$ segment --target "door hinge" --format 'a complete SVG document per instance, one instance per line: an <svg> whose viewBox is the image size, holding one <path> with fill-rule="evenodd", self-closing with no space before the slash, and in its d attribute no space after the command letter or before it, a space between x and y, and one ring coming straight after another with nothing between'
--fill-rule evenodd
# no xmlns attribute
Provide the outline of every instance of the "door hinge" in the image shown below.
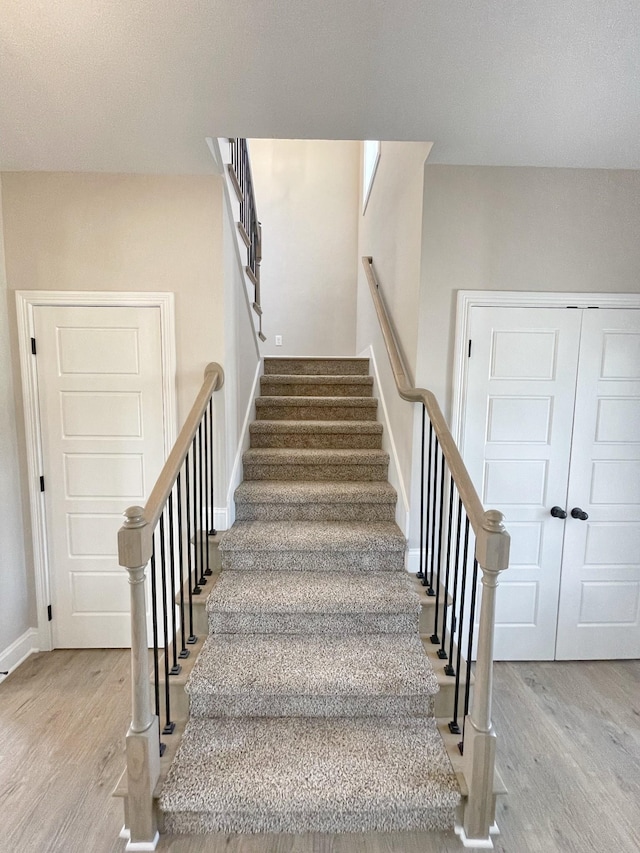
<svg viewBox="0 0 640 853"><path fill-rule="evenodd" d="M471 357L472 344L472 340L470 339L469 338L468 347L468 357Z"/></svg>
<svg viewBox="0 0 640 853"><path fill-rule="evenodd" d="M43 492L45 491L45 483L44 476L40 476L40 491Z"/></svg>
<svg viewBox="0 0 640 853"><path fill-rule="evenodd" d="M47 613L48 621L52 621L52 605L48 605L47 609Z"/></svg>
<svg viewBox="0 0 640 853"><path fill-rule="evenodd" d="M36 339L33 337L31 337L31 351L33 355L36 355Z"/></svg>

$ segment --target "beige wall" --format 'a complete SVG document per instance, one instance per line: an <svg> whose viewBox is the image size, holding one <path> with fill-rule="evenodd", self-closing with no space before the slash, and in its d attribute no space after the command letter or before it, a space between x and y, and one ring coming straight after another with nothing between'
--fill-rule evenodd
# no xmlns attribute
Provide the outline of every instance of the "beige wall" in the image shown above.
<svg viewBox="0 0 640 853"><path fill-rule="evenodd" d="M212 176L154 176L64 173L2 173L2 204L8 300L2 295L2 306L8 301L8 327L13 366L13 395L16 403L6 410L16 417L25 520L29 518L26 496L26 470L14 290L141 291L168 291L175 292L178 406L180 423L184 419L201 384L204 367L208 361L224 361L222 293L222 179ZM26 557L30 625L36 625L30 534L27 527ZM19 614L25 584L23 568L15 607ZM2 391L10 394L10 383Z"/></svg>
<svg viewBox="0 0 640 853"><path fill-rule="evenodd" d="M360 144L356 142L251 139L250 150L258 213L263 226L263 260L261 268L261 299L263 310L263 330L268 339L260 348L263 355L318 356L354 355L355 350L355 293L357 238L357 203L359 180ZM278 334L283 336L283 345L276 348L274 337Z"/></svg>
<svg viewBox="0 0 640 853"><path fill-rule="evenodd" d="M640 292L640 171L623 171L441 166L425 166L420 321L417 380L434 391L447 415L450 411L456 291L460 289L533 291Z"/></svg>
<svg viewBox="0 0 640 853"><path fill-rule="evenodd" d="M24 530L22 499L23 495L18 464L18 445L10 346L2 219L2 182L0 178L0 541L2 549L0 574L2 586L0 593L0 654L35 623L34 592L29 588L25 565L26 534Z"/></svg>
<svg viewBox="0 0 640 853"><path fill-rule="evenodd" d="M200 386L206 361L223 359L223 318L216 299L222 294L221 180L213 176L153 176L65 173L3 173L3 200L7 274L9 290L148 291L173 291L176 296L177 383L180 420L184 418Z"/></svg>
<svg viewBox="0 0 640 853"><path fill-rule="evenodd" d="M409 501L412 473L414 406L401 399L398 395L361 262L361 256L372 256L383 296L407 364L413 373L415 367L417 350L421 251L422 247L422 201L424 164L432 143L382 142L379 163L365 213L362 214L361 193L359 203L358 275L356 350L360 354L370 347L378 367L380 386L377 391L384 401L390 429L384 435L385 449L391 452L390 480L399 493L398 523L405 527L403 496Z"/></svg>

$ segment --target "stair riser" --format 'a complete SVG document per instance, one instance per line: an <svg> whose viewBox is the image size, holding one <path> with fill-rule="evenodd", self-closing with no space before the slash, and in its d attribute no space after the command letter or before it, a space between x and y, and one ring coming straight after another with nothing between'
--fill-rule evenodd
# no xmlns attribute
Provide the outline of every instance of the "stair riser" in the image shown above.
<svg viewBox="0 0 640 853"><path fill-rule="evenodd" d="M294 504L236 503L236 520L241 521L251 520L272 521L280 520L303 521L393 521L395 517L395 502L386 504L321 504Z"/></svg>
<svg viewBox="0 0 640 853"><path fill-rule="evenodd" d="M455 702L455 679L452 677L449 684L440 684L440 690L434 698L434 713L437 718L442 718L453 719ZM459 720L463 717L464 705L464 686L461 684L461 690L458 701L458 707L457 711ZM469 702L469 707L472 708L474 688L470 685Z"/></svg>
<svg viewBox="0 0 640 853"><path fill-rule="evenodd" d="M261 394L265 396L295 396L318 397L372 397L372 381L364 381L355 383L323 382L308 383L303 380L292 382L283 382L263 377L261 381Z"/></svg>
<svg viewBox="0 0 640 853"><path fill-rule="evenodd" d="M256 420L316 420L320 421L327 420L347 421L352 420L377 421L377 402L370 406L318 406L313 404L289 405L261 404L256 400Z"/></svg>
<svg viewBox="0 0 640 853"><path fill-rule="evenodd" d="M263 693L252 695L241 694L217 695L210 693L190 694L190 715L197 718L230 717L370 717L428 716L433 714L433 698L429 696L385 696L371 695L357 696L317 695L288 697Z"/></svg>
<svg viewBox="0 0 640 853"><path fill-rule="evenodd" d="M272 358L266 357L264 364L264 375L358 375L367 376L369 372L369 359L301 359Z"/></svg>
<svg viewBox="0 0 640 853"><path fill-rule="evenodd" d="M374 434L340 433L312 434L304 433L251 433L250 444L251 448L281 448L304 449L382 449L382 436Z"/></svg>
<svg viewBox="0 0 640 853"><path fill-rule="evenodd" d="M387 481L388 464L365 464L361 465L344 463L299 465L291 464L276 464L254 463L248 462L243 465L244 480L287 480L320 482L329 481Z"/></svg>
<svg viewBox="0 0 640 853"><path fill-rule="evenodd" d="M289 634L366 635L370 633L401 634L416 634L418 620L417 615L405 612L399 613L314 614L306 613L283 614L267 613L234 613L214 612L209 614L209 629L211 633L220 634L230 633L275 634Z"/></svg>
<svg viewBox="0 0 640 853"><path fill-rule="evenodd" d="M404 552L393 551L383 552L341 551L330 552L286 551L246 551L227 551L223 553L223 566L225 570L290 571L352 571L356 572L379 571L404 571Z"/></svg>
<svg viewBox="0 0 640 853"><path fill-rule="evenodd" d="M330 810L330 818L325 813L299 814L290 811L280 815L270 814L261 818L256 815L208 811L204 813L184 812L172 812L164 816L164 831L170 834L245 833L293 833L297 834L320 833L350 833L406 831L450 831L455 822L455 809L430 806L423 809L408 809L401 811L396 808L387 812L379 808L372 812L343 810L339 813L335 810Z"/></svg>

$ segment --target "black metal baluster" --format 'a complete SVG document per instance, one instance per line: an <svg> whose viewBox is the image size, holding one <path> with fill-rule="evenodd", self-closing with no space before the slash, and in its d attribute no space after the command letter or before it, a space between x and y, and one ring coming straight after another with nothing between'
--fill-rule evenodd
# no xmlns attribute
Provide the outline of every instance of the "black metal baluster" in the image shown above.
<svg viewBox="0 0 640 853"><path fill-rule="evenodd" d="M182 667L178 664L176 639L177 635L176 614L176 596L175 573L175 553L174 530L173 497L173 491L169 494L168 501L169 543L169 558L171 599L170 599L172 622L172 635L171 639L172 651L172 666L170 671L170 675L176 675L180 673Z"/></svg>
<svg viewBox="0 0 640 853"><path fill-rule="evenodd" d="M423 403L422 410L421 435L421 456L420 471L421 475L420 488L420 537L419 560L419 569L415 576L419 579L424 579L424 485L424 457L425 435L425 426L426 408Z"/></svg>
<svg viewBox="0 0 640 853"><path fill-rule="evenodd" d="M210 398L209 403L210 440L210 449L209 453L210 459L210 499L211 515L209 531L209 535L216 536L214 509L215 504L214 485L214 474L215 470L214 459L214 443L213 398Z"/></svg>
<svg viewBox="0 0 640 853"><path fill-rule="evenodd" d="M204 574L211 577L210 559L208 537L209 531L209 516L214 508L209 506L210 486L210 463L209 458L211 426L208 407L204 413L204 451L205 455L204 459L205 471L205 506L203 535L205 539L205 560L206 568Z"/></svg>
<svg viewBox="0 0 640 853"><path fill-rule="evenodd" d="M449 488L448 524L446 563L445 580L443 594L442 619L442 637L441 646L437 653L439 659L445 660L448 656L445 649L446 637L446 624L447 602L449 591L450 569L452 536L453 518L454 482L453 477L451 474Z"/></svg>
<svg viewBox="0 0 640 853"><path fill-rule="evenodd" d="M456 625L456 616L457 598L459 574L459 565L462 513L463 507L461 498L459 496L458 503L457 524L455 550L454 573L454 585L452 599L450 637L449 646L448 663L444 669L445 674L450 677L455 676L456 671L453 665L453 655L454 637Z"/></svg>
<svg viewBox="0 0 640 853"><path fill-rule="evenodd" d="M207 584L207 580L205 574L203 526L203 509L204 505L203 494L203 451L202 428L202 420L198 427L198 510L196 534L196 542L198 543L199 563L199 576L198 583L201 587Z"/></svg>
<svg viewBox="0 0 640 853"><path fill-rule="evenodd" d="M430 529L431 483L432 446L433 436L433 426L430 420L429 425L429 439L427 455L427 506L425 532L425 576L422 581L422 586L430 587L430 583L428 578L426 569L428 544ZM429 588L426 594L430 594Z"/></svg>
<svg viewBox="0 0 640 853"><path fill-rule="evenodd" d="M459 747L461 753L463 753L465 732L466 718L469 712L470 687L471 677L471 664L473 652L473 641L477 591L478 566L477 559L474 560L472 579L472 587L470 607L469 622L466 663L466 670L462 738Z"/></svg>
<svg viewBox="0 0 640 853"><path fill-rule="evenodd" d="M438 483L439 442L436 435L433 451L433 455L434 459L433 464L434 469L433 478L433 485L431 497L431 510L430 533L431 546L430 553L429 578L429 587L426 593L430 596L435 596L434 583L435 541L436 519L436 514Z"/></svg>
<svg viewBox="0 0 640 853"><path fill-rule="evenodd" d="M453 719L449 724L449 728L452 733L460 734L460 728L457 721L460 689L460 677L462 645L462 640L464 625L465 596L466 588L467 564L469 537L469 520L465 513L465 527L462 568L462 578L457 633L457 647L456 678L454 696L454 702Z"/></svg>
<svg viewBox="0 0 640 853"><path fill-rule="evenodd" d="M179 659L186 659L190 653L186 648L186 628L184 590L184 550L183 546L184 534L182 506L182 489L181 470L177 476L177 509L178 531L178 556L180 572L179 575L179 603L180 625L181 647L179 654ZM188 466L188 452L184 464Z"/></svg>
<svg viewBox="0 0 640 853"><path fill-rule="evenodd" d="M165 700L165 725L162 731L164 735L172 734L175 728L175 723L171 721L169 674L169 655L168 632L167 589L165 542L164 517L164 509L160 517L160 552L163 619L164 651Z"/></svg>
<svg viewBox="0 0 640 853"><path fill-rule="evenodd" d="M198 583L198 551L197 528L197 498L198 494L197 479L197 436L194 435L192 446L192 488L190 492L192 499L193 516L189 518L188 526L189 540L189 568L193 567L193 584L190 575L190 585L193 595L201 595L201 589ZM193 555L193 564L190 562Z"/></svg>
<svg viewBox="0 0 640 853"><path fill-rule="evenodd" d="M434 625L434 632L430 638L431 642L436 645L440 643L438 633L439 625L438 621L439 617L439 607L441 588L442 547L444 512L444 495L445 473L445 461L443 453L437 442L436 448L440 450L441 464L441 469L439 495L439 514L438 537L437 560L436 595ZM442 631L444 637L445 624L443 615ZM446 603L446 589L444 595Z"/></svg>
<svg viewBox="0 0 640 853"><path fill-rule="evenodd" d="M154 713L160 719L160 700L159 667L158 628L157 615L157 595L156 572L156 550L155 541L156 535L155 531L152 537L152 551L150 564L151 568L151 604L153 647L154 696ZM159 731L159 750L161 757L165 750L166 746L160 739L160 728Z"/></svg>

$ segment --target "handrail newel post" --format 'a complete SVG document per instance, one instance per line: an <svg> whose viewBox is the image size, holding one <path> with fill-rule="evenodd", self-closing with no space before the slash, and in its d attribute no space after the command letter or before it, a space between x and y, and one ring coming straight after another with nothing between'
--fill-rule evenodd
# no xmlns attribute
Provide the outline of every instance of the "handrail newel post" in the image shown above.
<svg viewBox="0 0 640 853"><path fill-rule="evenodd" d="M508 567L510 538L502 523L504 515L496 510L487 510L484 515L484 522L476 537L476 558L482 571L482 592L477 647L474 695L471 711L465 721L464 758L464 775L470 792L464 807L462 825L463 840L467 842L482 842L491 847L490 830L495 821L494 773L495 767L496 736L492 723L492 702L493 656L496 593L499 574Z"/></svg>
<svg viewBox="0 0 640 853"><path fill-rule="evenodd" d="M147 626L145 592L145 572L152 553L152 528L144 516L144 509L134 505L125 511L126 520L118 534L119 563L127 569L129 577L131 612L131 655L132 719L126 738L127 776L127 811L129 838L128 850L154 850L159 838L153 795L160 773L159 734L159 719L152 713L150 700Z"/></svg>

